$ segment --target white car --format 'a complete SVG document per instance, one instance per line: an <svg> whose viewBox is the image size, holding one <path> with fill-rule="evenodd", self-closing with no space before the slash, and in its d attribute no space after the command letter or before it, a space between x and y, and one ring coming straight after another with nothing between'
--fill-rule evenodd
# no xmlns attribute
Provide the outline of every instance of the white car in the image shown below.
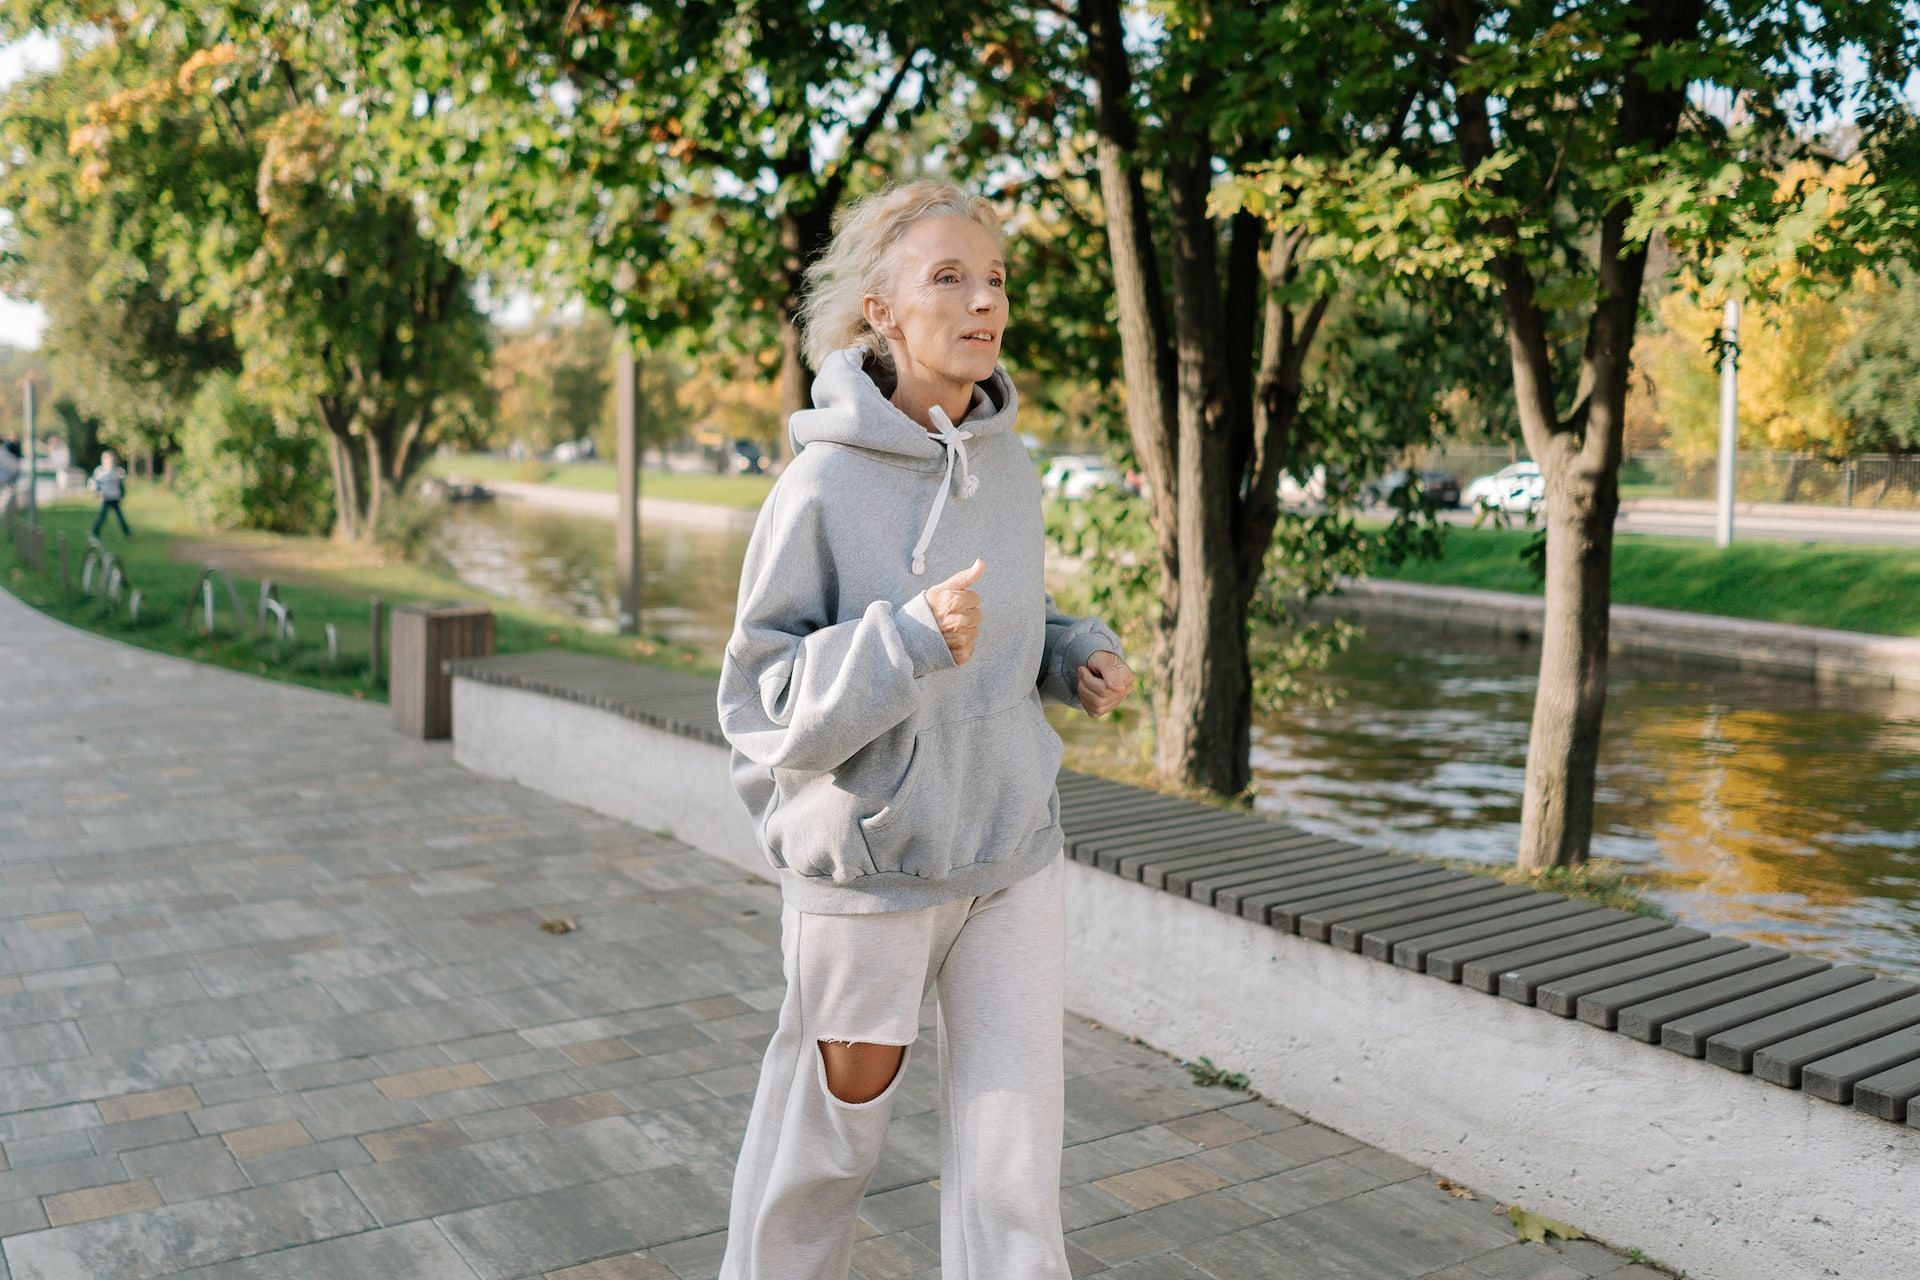
<svg viewBox="0 0 1920 1280"><path fill-rule="evenodd" d="M1483 506L1493 507L1510 514L1524 514L1539 508L1544 502L1544 478L1537 464L1530 460L1516 461L1495 473L1475 478L1461 494L1461 503L1468 511L1477 511Z"/></svg>
<svg viewBox="0 0 1920 1280"><path fill-rule="evenodd" d="M1042 478L1043 490L1049 494L1056 494L1068 500L1084 499L1091 490L1111 483L1111 473L1103 459L1087 455L1061 454L1052 459Z"/></svg>
<svg viewBox="0 0 1920 1280"><path fill-rule="evenodd" d="M1327 499L1327 488L1330 474L1328 465L1316 465L1302 478L1287 470L1280 471L1276 495L1284 505L1308 505L1324 503ZM1335 466L1330 473L1336 482L1346 477L1345 467Z"/></svg>

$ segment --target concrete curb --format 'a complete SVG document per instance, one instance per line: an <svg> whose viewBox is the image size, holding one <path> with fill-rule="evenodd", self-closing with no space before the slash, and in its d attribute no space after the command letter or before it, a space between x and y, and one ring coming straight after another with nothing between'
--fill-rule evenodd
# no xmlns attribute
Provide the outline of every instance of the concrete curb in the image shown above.
<svg viewBox="0 0 1920 1280"><path fill-rule="evenodd" d="M1679 655L1706 665L1758 670L1824 683L1920 690L1920 638L1882 636L1841 630L1774 623L1634 605L1612 605L1610 635L1613 648ZM1416 618L1440 627L1485 631L1527 639L1538 637L1546 609L1543 597L1468 588L1387 581L1345 579L1338 594L1319 603L1321 608Z"/></svg>

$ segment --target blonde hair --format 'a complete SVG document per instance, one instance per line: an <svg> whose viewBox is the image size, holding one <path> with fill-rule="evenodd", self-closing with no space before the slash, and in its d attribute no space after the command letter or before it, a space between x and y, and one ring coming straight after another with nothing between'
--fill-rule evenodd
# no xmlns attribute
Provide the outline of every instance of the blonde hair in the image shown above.
<svg viewBox="0 0 1920 1280"><path fill-rule="evenodd" d="M897 183L843 207L834 216L832 237L826 249L806 268L797 315L807 364L817 371L831 352L863 342L884 372L894 372L889 343L868 324L863 308L866 296L887 296L892 287L896 264L895 248L911 223L929 216L954 215L973 219L1004 246L1004 235L998 214L987 199L942 180L920 179Z"/></svg>

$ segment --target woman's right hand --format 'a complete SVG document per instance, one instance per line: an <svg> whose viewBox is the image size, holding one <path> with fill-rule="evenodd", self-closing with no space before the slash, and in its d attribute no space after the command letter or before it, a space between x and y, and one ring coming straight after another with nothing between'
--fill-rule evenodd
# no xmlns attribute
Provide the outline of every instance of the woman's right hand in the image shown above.
<svg viewBox="0 0 1920 1280"><path fill-rule="evenodd" d="M972 656L982 615L977 593L970 589L984 571L984 561L977 557L973 565L926 589L923 594L957 664L963 664Z"/></svg>

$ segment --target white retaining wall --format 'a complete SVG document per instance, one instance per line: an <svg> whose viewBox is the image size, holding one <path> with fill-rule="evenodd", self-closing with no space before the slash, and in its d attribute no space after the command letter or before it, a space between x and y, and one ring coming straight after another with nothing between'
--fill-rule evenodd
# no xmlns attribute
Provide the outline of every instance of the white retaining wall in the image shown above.
<svg viewBox="0 0 1920 1280"><path fill-rule="evenodd" d="M1505 1200L1560 1218L1618 1247L1632 1247L1699 1280L1911 1280L1920 1274L1920 1132L1521 1005L1298 938L1069 860L1067 1008L1189 1060L1205 1055L1281 1106ZM454 682L454 751L460 764L671 835L755 874L772 877L726 772L726 750L573 702L457 676Z"/></svg>

